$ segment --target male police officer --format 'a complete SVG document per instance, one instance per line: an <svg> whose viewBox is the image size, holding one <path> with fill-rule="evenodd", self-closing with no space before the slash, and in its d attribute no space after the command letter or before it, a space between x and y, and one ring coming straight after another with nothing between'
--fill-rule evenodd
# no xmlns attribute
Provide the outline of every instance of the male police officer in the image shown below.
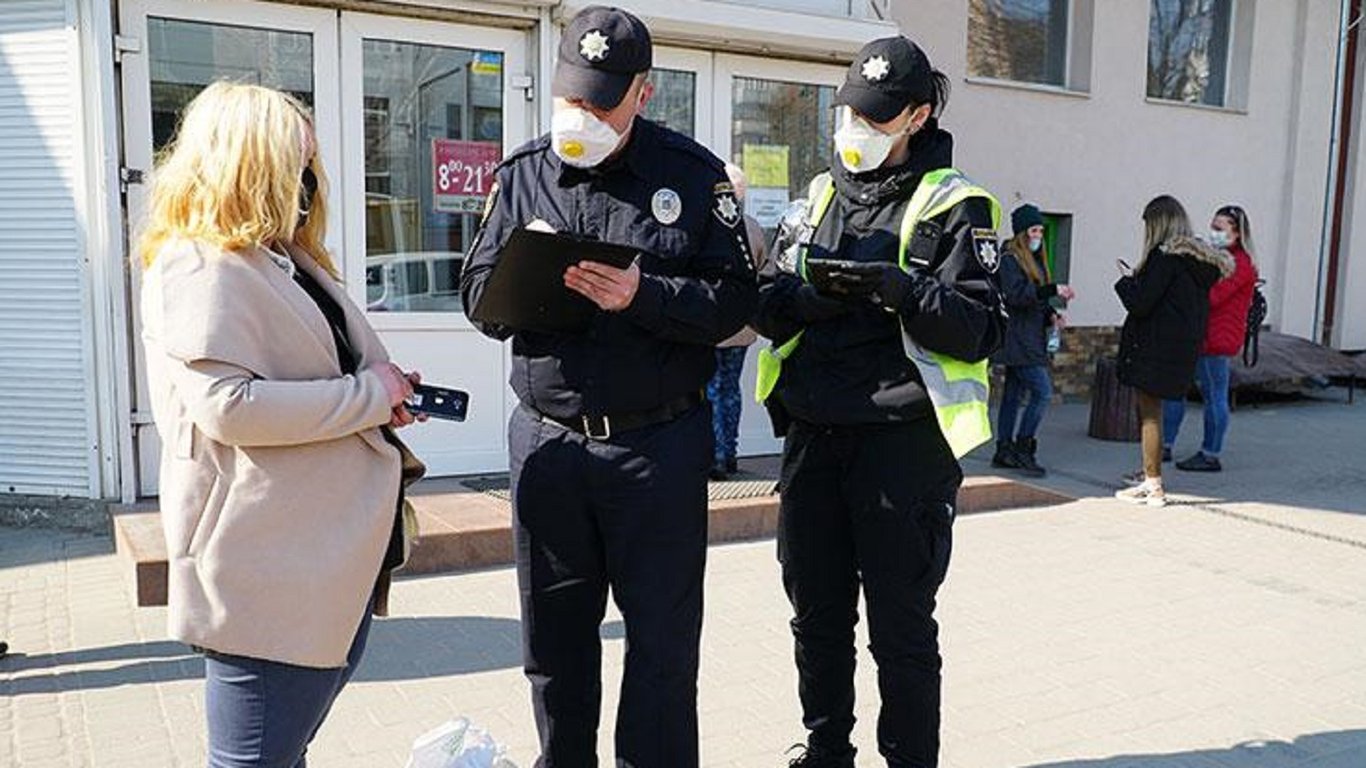
<svg viewBox="0 0 1366 768"><path fill-rule="evenodd" d="M609 586L625 620L627 653L615 735L618 766L684 768L698 765L696 694L706 536L706 479L712 456L711 416L701 393L714 367L713 346L744 326L758 298L740 211L719 159L692 141L639 116L653 92L646 76L653 60L649 32L640 20L621 9L593 6L580 11L565 28L552 89L556 98L551 133L511 153L499 169L482 226L461 278L465 306L476 306L505 240L521 226L636 247L642 256L626 270L585 260L565 273L564 284L601 308L583 335L539 333L483 325L486 335L513 341L512 385L521 402L509 425L514 522L524 635L524 655L543 752L537 766L595 766L601 686L599 629Z"/></svg>
<svg viewBox="0 0 1366 768"><path fill-rule="evenodd" d="M914 43L902 36L873 41L857 55L835 99L841 110L833 170L813 180L793 244L777 243L761 277L761 299L756 328L777 346L761 355L758 396L788 425L783 453L779 548L784 584L794 610L792 623L804 724L810 732L806 751L790 764L807 768L853 768L855 754L849 738L854 722L854 636L860 585L865 596L871 652L877 665L882 707L877 729L879 750L891 768L931 768L938 763L941 667L934 612L936 593L948 567L954 506L962 475L956 458L989 439L985 359L1002 339L1003 319L996 282L998 205L991 195L952 169L952 137L937 125L949 84Z"/></svg>

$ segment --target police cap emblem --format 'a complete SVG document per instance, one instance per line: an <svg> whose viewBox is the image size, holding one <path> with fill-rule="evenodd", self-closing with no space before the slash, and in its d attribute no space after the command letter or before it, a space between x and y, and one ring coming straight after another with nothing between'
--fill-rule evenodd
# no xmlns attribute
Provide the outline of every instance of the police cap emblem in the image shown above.
<svg viewBox="0 0 1366 768"><path fill-rule="evenodd" d="M595 29L585 34L580 40L580 53L582 57L591 62L605 61L610 50L609 38L600 31Z"/></svg>
<svg viewBox="0 0 1366 768"><path fill-rule="evenodd" d="M883 56L879 55L871 58L864 62L861 73L865 80L872 82L879 82L885 79L891 73L891 66L889 60Z"/></svg>

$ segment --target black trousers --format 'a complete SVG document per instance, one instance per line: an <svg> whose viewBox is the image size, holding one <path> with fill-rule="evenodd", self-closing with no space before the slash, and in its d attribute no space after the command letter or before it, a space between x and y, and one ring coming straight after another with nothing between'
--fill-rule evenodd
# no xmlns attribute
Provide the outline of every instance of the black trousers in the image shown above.
<svg viewBox="0 0 1366 768"><path fill-rule="evenodd" d="M514 531L523 625L525 671L530 681L542 754L536 764L545 768L583 768L595 766L601 695L601 647L599 634L609 588L624 620L627 652L615 733L616 765L622 768L696 768L699 759L696 704L707 531L706 481L712 455L711 410L704 405L670 423L642 428L601 443L542 420L520 407L509 423Z"/></svg>
<svg viewBox="0 0 1366 768"><path fill-rule="evenodd" d="M811 745L836 753L851 751L850 736L854 723L855 628L860 584L866 601L871 653L877 665L881 707L877 730L879 750L890 767L932 768L938 763L940 715L941 659L934 613L937 593L950 559L954 506L963 475L933 418L898 424L830 428L794 422L784 444L778 548L785 588L794 610L792 623L801 702Z"/></svg>

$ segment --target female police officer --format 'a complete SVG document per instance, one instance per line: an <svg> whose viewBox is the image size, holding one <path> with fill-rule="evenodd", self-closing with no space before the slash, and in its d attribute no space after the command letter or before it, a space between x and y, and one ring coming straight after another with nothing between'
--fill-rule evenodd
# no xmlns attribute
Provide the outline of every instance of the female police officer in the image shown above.
<svg viewBox="0 0 1366 768"><path fill-rule="evenodd" d="M989 439L985 360L1003 338L1003 315L995 281L999 206L989 194L952 169L952 137L936 123L949 87L912 40L897 36L872 42L858 54L836 99L841 111L833 170L813 180L797 227L785 227L762 274L757 329L774 344L761 355L758 397L768 406L778 432L784 433L779 548L784 584L795 614L791 623L808 744L793 766L853 766L854 636L860 582L863 586L882 702L877 743L889 766L935 766L938 758L941 660L933 614L936 593L947 569L956 496L962 477L956 458Z"/></svg>

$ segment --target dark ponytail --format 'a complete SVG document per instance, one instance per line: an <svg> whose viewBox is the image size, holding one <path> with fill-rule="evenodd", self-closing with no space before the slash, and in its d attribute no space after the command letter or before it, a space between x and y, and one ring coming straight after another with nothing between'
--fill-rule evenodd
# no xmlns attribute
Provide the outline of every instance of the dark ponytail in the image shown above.
<svg viewBox="0 0 1366 768"><path fill-rule="evenodd" d="M930 76L931 82L929 102L931 109L931 116L937 118L941 115L948 102L951 90L950 80L946 74L938 70L932 70ZM921 106L917 104L913 108Z"/></svg>

